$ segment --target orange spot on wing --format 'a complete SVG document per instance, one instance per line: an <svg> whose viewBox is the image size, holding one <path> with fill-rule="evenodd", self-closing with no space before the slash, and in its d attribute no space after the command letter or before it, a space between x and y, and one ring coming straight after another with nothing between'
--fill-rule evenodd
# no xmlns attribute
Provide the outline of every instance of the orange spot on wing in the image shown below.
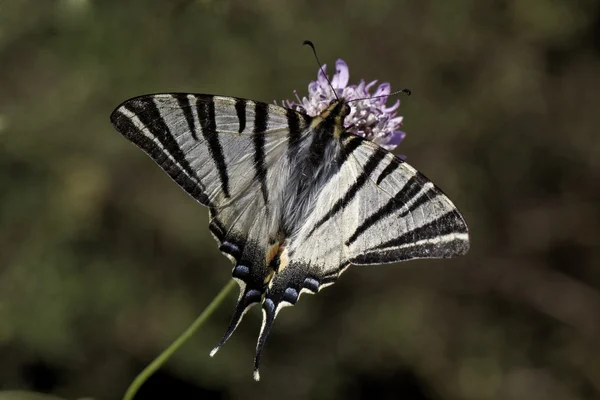
<svg viewBox="0 0 600 400"><path fill-rule="evenodd" d="M278 253L280 246L280 242L278 242L276 243L270 247L266 254L266 265L270 265L270 264L274 258Z"/></svg>
<svg viewBox="0 0 600 400"><path fill-rule="evenodd" d="M284 248L281 253L280 258L280 262L278 272L280 272L284 269L289 265L289 261L287 248Z"/></svg>

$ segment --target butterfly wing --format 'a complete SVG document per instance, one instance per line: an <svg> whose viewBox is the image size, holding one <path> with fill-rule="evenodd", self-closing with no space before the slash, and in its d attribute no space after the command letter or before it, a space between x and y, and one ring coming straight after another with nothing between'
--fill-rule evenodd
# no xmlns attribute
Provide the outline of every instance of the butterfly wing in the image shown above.
<svg viewBox="0 0 600 400"><path fill-rule="evenodd" d="M341 273L350 265L362 265L390 263L419 258L447 258L465 254L469 247L469 237L466 223L458 210L442 191L424 176L399 158L374 143L352 134L347 133L342 136L339 159L339 170L319 193L312 212L303 225L290 240L278 271L270 283L263 306L264 318L259 347L264 343L264 339L274 319L281 308L295 304L302 292L314 293L335 282Z"/></svg>
<svg viewBox="0 0 600 400"><path fill-rule="evenodd" d="M269 284L263 304L263 321L255 361L255 377L258 377L258 364L264 342L279 311L284 307L296 304L302 293L316 293L321 289L334 283L343 271L351 264L358 265L389 263L418 258L440 258L457 256L468 252L469 238L466 224L460 213L448 198L432 183L416 170L388 151L367 140L352 134L347 133L342 136L337 159L338 170L317 193L315 203L310 214L290 238L282 255L279 268Z"/></svg>
<svg viewBox="0 0 600 400"><path fill-rule="evenodd" d="M345 232L345 248L349 262L355 265L364 265L390 263L420 258L448 258L467 254L469 247L469 234L465 220L451 200L434 184L422 174L399 158L368 141L361 141L361 145L351 154L358 173L358 181L365 182L350 203L346 213L349 221L355 221L350 230Z"/></svg>
<svg viewBox="0 0 600 400"><path fill-rule="evenodd" d="M465 254L469 248L469 236L466 222L459 211L443 192L422 174L393 154L377 145L360 137L347 133L342 139L339 171L321 191L311 214L289 244L290 261L305 265L305 275L322 285L332 283L343 269L349 265L364 265L390 263L419 258L448 258ZM273 285L277 283L276 275Z"/></svg>
<svg viewBox="0 0 600 400"><path fill-rule="evenodd" d="M351 134L346 134L342 140L344 144L341 151L346 152L348 161L344 164L331 188L321 196L321 206L316 206L312 217L308 220L298 243L308 244L322 240L331 232L337 231L341 232L340 259L344 261L337 268L331 263L321 271L325 277L339 273L347 264L362 265L391 263L419 258L447 258L466 254L469 248L469 236L466 222L459 211L443 192L422 174L396 156L371 142ZM307 254L304 248L298 254Z"/></svg>
<svg viewBox="0 0 600 400"><path fill-rule="evenodd" d="M254 304L261 301L265 287L273 272L270 263L274 254L273 247L279 231L279 216L289 160L286 154L290 145L301 139L311 118L303 114L274 105L236 98L197 94L184 94L173 93L140 96L126 101L112 113L111 120L117 130L146 153L178 183L185 191L210 210L210 229L220 246L220 250L234 262L233 275L240 285L241 292L231 323L218 348L226 341L236 328L245 312Z"/></svg>

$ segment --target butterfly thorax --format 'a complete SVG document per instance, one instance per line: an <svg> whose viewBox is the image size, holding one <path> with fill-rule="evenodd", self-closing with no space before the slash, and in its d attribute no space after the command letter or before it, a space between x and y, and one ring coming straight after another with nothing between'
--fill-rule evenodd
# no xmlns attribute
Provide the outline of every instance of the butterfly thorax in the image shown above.
<svg viewBox="0 0 600 400"><path fill-rule="evenodd" d="M328 107L317 116L314 119L311 125L312 129L318 130L320 126L324 129L332 133L334 138L339 139L344 130L344 120L351 110L349 104L343 99L336 100L333 100Z"/></svg>

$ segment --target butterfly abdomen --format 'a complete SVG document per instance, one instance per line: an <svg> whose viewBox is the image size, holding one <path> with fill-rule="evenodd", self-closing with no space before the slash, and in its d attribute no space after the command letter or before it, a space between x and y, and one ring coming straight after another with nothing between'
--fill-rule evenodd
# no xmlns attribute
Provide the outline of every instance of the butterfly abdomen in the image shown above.
<svg viewBox="0 0 600 400"><path fill-rule="evenodd" d="M289 174L287 187L284 192L284 196L282 227L287 236L293 235L303 225L315 206L317 198L321 190L335 175L339 170L337 163L333 162L340 150L340 143L333 138L331 131L313 130L306 138L299 149Z"/></svg>

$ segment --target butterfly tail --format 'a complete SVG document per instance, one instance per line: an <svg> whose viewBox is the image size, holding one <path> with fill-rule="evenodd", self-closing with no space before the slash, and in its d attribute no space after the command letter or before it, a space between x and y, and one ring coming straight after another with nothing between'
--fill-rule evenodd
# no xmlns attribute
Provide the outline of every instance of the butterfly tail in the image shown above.
<svg viewBox="0 0 600 400"><path fill-rule="evenodd" d="M217 352L227 341L236 329L245 314L254 304L259 303L262 299L262 294L259 290L248 288L245 284L241 283L240 286L240 296L232 317L228 328L217 346L209 353L212 358Z"/></svg>
<svg viewBox="0 0 600 400"><path fill-rule="evenodd" d="M260 380L259 368L259 364L262 352L264 345L272 327L274 321L278 310L275 304L272 299L266 298L262 304L263 316L263 321L257 344L256 353L254 361L254 378L256 382Z"/></svg>

